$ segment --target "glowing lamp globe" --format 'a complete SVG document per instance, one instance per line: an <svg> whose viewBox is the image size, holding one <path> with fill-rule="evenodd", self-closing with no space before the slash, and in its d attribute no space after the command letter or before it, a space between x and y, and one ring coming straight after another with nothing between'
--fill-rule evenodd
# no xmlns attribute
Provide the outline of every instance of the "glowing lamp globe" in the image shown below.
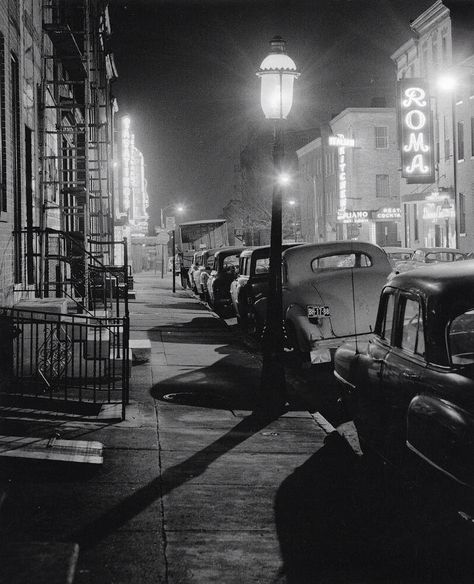
<svg viewBox="0 0 474 584"><path fill-rule="evenodd" d="M261 80L261 104L264 114L267 119L286 119L291 109L293 100L293 87L294 79L298 78L299 73L294 62L286 53L286 43L281 37L277 36L270 41L271 48L271 52L262 62L260 68L257 73Z"/></svg>

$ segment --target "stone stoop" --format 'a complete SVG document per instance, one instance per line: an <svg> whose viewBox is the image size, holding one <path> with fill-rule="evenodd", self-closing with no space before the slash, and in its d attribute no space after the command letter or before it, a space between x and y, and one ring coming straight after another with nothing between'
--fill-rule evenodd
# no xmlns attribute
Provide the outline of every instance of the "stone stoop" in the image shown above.
<svg viewBox="0 0 474 584"><path fill-rule="evenodd" d="M133 361L142 363L150 361L151 355L151 341L148 339L129 339L129 347L131 351L132 359Z"/></svg>

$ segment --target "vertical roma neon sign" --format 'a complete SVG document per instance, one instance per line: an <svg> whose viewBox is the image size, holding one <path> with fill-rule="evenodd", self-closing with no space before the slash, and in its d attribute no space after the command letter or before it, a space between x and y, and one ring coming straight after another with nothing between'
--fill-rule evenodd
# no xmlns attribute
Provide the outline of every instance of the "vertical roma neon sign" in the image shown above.
<svg viewBox="0 0 474 584"><path fill-rule="evenodd" d="M432 120L428 85L424 79L405 78L398 82L398 109L400 128L400 145L402 172L402 177L406 178L408 183L429 183L434 182L434 164L432 130Z"/></svg>

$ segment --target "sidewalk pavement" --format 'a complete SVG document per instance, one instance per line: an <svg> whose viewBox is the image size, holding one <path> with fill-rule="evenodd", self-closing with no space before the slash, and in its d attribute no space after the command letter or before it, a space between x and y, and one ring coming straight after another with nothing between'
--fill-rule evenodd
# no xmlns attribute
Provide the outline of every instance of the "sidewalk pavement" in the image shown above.
<svg viewBox="0 0 474 584"><path fill-rule="evenodd" d="M281 484L322 446L327 433L307 411L289 411L275 420L264 421L252 415L260 379L260 360L247 351L238 333L222 321L188 291L171 291L171 279L148 272L136 275L136 300L130 303L131 339L151 339L152 351L150 362L133 366L130 391L131 401L125 422L109 425L94 422L64 421L60 427L61 437L101 441L105 447L103 467L92 469L42 465L17 465L2 472L4 480L10 471L10 489L0 525L2 537L27 541L78 542L80 550L74 583L83 584L267 583L284 581L280 546L281 532L274 505ZM53 422L41 420L34 430L47 434Z"/></svg>

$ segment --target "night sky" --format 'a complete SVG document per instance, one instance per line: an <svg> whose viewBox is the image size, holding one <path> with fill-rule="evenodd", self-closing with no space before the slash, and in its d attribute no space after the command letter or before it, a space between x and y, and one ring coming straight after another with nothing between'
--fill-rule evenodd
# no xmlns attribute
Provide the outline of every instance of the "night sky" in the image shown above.
<svg viewBox="0 0 474 584"><path fill-rule="evenodd" d="M279 33L287 42L288 52L301 72L301 78L296 82L294 103L289 122L295 128L316 127L319 121L348 107L369 106L372 97L386 96L388 105L394 105L395 71L390 56L410 35L409 22L432 4L434 0L294 0L290 1L244 0L111 0L110 11L113 34L113 49L119 77L114 86L121 114L130 114L137 147L144 153L152 215L158 217L160 207L174 201L186 203L188 210L183 220L214 218L220 215L225 204L233 196L233 169L246 138L249 124L264 120L259 101L259 82L255 73L268 51L270 38Z"/></svg>

